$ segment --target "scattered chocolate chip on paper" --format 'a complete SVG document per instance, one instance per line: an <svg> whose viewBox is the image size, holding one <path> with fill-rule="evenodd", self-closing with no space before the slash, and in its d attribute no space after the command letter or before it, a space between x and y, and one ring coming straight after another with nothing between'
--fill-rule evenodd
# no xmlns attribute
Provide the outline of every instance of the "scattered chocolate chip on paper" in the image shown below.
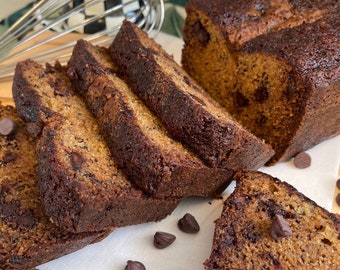
<svg viewBox="0 0 340 270"><path fill-rule="evenodd" d="M336 182L336 186L339 190L340 188L340 180L339 178Z"/></svg>
<svg viewBox="0 0 340 270"><path fill-rule="evenodd" d="M335 199L336 202L339 207L340 207L340 193L338 193Z"/></svg>
<svg viewBox="0 0 340 270"><path fill-rule="evenodd" d="M178 222L178 226L181 231L188 233L195 233L199 232L200 228L200 227L197 221L194 216L193 217L190 213L186 213Z"/></svg>
<svg viewBox="0 0 340 270"><path fill-rule="evenodd" d="M155 247L159 249L163 249L167 247L173 243L176 239L176 236L172 234L165 232L163 232L159 231L155 233L154 238L154 242L153 242Z"/></svg>
<svg viewBox="0 0 340 270"><path fill-rule="evenodd" d="M126 268L125 266L124 270L146 270L145 266L141 263L142 262L129 260L127 262Z"/></svg>
<svg viewBox="0 0 340 270"><path fill-rule="evenodd" d="M311 166L311 157L308 153L301 151L303 152L298 153L294 158L294 164L297 168L302 169L306 168Z"/></svg>

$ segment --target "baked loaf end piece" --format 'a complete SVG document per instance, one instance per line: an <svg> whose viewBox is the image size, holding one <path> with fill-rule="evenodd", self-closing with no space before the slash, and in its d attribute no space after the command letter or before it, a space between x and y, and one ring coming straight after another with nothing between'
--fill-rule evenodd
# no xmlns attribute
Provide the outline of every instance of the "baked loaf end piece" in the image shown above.
<svg viewBox="0 0 340 270"><path fill-rule="evenodd" d="M170 138L161 122L143 103L120 78L115 75L112 71L115 67L107 51L103 48L97 47L83 40L78 40L68 65L68 72L72 81L90 109L97 118L105 139L114 158L121 169L128 175L129 179L145 191L157 197L174 196L178 197L197 196L217 196L230 182L234 171L209 167L179 143Z"/></svg>
<svg viewBox="0 0 340 270"><path fill-rule="evenodd" d="M172 212L178 203L178 199L172 198L162 200L153 198L133 186L116 166L100 133L98 125L80 98L76 95L68 78L64 67L57 63L54 67L47 65L46 69L31 60L17 63L13 86L13 96L20 115L30 126L43 127L37 147L39 163L38 170L38 183L41 191L43 203L47 213L57 225L67 230L76 232L97 231L104 228L124 226L160 220Z"/></svg>
<svg viewBox="0 0 340 270"><path fill-rule="evenodd" d="M268 164L284 161L330 137L340 134L339 53L340 10L339 2L334 0L322 1L262 1L260 5L257 1L230 1L222 0L212 1L190 0L186 6L187 14L184 30L184 39L185 43L182 54L182 63L185 70L213 97L221 104L244 126L254 134L268 143L275 149L275 155Z"/></svg>
<svg viewBox="0 0 340 270"><path fill-rule="evenodd" d="M107 234L105 232L76 234L66 232L57 227L50 221L48 216L45 214L43 206L40 200L40 195L36 180L36 169L38 161L35 151L36 143L29 135L26 130L26 126L16 113L15 108L11 106L2 106L0 103L0 120L8 118L15 122L15 129L8 136L0 135L0 232L1 245L0 260L1 269L29 269L72 252L100 239Z"/></svg>
<svg viewBox="0 0 340 270"><path fill-rule="evenodd" d="M224 203L222 214L215 224L215 230L211 255L205 262L205 269L340 269L338 254L340 254L340 217L330 213L300 193L292 186L268 175L260 172L242 172L236 174L236 187L233 193L228 197ZM292 232L291 236L275 239L270 235L271 228L275 215L281 215L288 224ZM274 226L274 238L278 235ZM285 232L289 231L285 225Z"/></svg>
<svg viewBox="0 0 340 270"><path fill-rule="evenodd" d="M226 111L204 92L160 46L144 32L128 21L124 21L122 27L109 48L112 59L117 64L120 75L124 77L132 89L143 101L162 121L171 136L184 143L210 166L237 170L241 169L254 170L263 165L273 154L272 149L261 140L249 133L235 121Z"/></svg>

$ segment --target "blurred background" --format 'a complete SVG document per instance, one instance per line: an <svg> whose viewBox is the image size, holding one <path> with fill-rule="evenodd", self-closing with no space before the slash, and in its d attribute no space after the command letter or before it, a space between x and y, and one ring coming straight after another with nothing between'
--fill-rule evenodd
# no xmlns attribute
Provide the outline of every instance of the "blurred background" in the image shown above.
<svg viewBox="0 0 340 270"><path fill-rule="evenodd" d="M165 8L165 12L164 21L162 26L161 31L175 36L181 37L185 14L184 7L187 1L188 0L164 0ZM9 5L8 0L0 0L1 7L0 14L0 35L3 33L26 12L38 1L28 0L11 0ZM113 5L123 1L122 0L107 0L107 5ZM72 2L76 2L80 3L84 1L80 0L75 0ZM93 32L96 27L94 26ZM80 15L78 19L81 19ZM97 27L101 27L98 24Z"/></svg>

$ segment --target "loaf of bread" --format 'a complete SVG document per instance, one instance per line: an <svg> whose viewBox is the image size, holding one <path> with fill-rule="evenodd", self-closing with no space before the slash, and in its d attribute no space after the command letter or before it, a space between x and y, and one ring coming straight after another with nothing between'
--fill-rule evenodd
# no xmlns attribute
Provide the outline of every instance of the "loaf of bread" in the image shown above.
<svg viewBox="0 0 340 270"><path fill-rule="evenodd" d="M177 198L158 199L151 197L132 185L117 167L99 130L98 124L87 109L85 104L75 93L66 73L66 69L58 63L54 66L48 65L44 68L32 60L26 60L17 64L13 84L13 97L19 114L28 124L32 133L38 135L38 183L42 196L42 201L46 211L56 225L71 232L84 232L99 231L107 228L123 226L160 220L172 212L179 202Z"/></svg>
<svg viewBox="0 0 340 270"><path fill-rule="evenodd" d="M340 269L339 255L340 251L340 217L328 212L288 184L261 172L241 172L236 174L236 187L234 192L225 200L221 216L215 223L215 230L211 255L205 262L205 269L313 269Z"/></svg>
<svg viewBox="0 0 340 270"><path fill-rule="evenodd" d="M95 46L83 40L79 40L74 48L71 58L68 64L68 73L76 89L84 99L88 107L96 117L112 155L119 166L137 186L155 197L162 197L215 196L222 192L230 182L233 174L233 170L228 170L208 167L198 158L179 143L169 137L163 125L121 79L111 71L116 69L106 49Z"/></svg>
<svg viewBox="0 0 340 270"><path fill-rule="evenodd" d="M8 135L0 135L0 229L0 269L30 269L41 264L72 252L100 239L106 235L106 232L84 233L77 234L66 232L53 224L45 213L40 198L39 190L37 184L37 175L36 170L38 162L36 154L36 143L29 135L26 130L26 126L16 113L15 108L11 106L0 106L0 121L3 121L3 129L8 131Z"/></svg>
<svg viewBox="0 0 340 270"><path fill-rule="evenodd" d="M306 150L324 140L340 134L340 71L339 67L340 29L340 6L337 0L318 1L314 0L306 1L298 0L254 1L219 0L213 1L189 0L186 7L187 15L184 30L184 47L182 53L183 68L216 100L221 104L244 126L254 134L271 145L275 151L274 157L269 161L268 165L287 160L302 151Z"/></svg>
<svg viewBox="0 0 340 270"><path fill-rule="evenodd" d="M272 148L248 132L229 115L226 110L206 94L159 45L144 32L130 22L124 21L122 27L109 48L112 59L118 67L118 73L125 79L132 89L139 97L162 121L171 136L185 144L210 166L236 170L240 169L255 170L264 164L273 154Z"/></svg>

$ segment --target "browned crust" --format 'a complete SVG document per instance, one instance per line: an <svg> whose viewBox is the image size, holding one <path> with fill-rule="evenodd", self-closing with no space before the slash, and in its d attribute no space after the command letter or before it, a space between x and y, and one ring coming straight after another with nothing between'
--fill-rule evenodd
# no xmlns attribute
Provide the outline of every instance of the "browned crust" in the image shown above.
<svg viewBox="0 0 340 270"><path fill-rule="evenodd" d="M308 149L327 139L340 134L340 96L338 90L340 86L339 73L339 41L340 21L339 17L340 7L338 1L301 1L297 0L291 1L280 0L272 1L227 1L223 0L211 1L190 0L187 5L188 22L184 29L184 38L186 44L182 61L186 69L199 79L203 72L195 74L195 68L188 66L191 57L198 63L194 53L195 45L190 44L195 40L192 24L195 17L200 18L205 23L207 19L213 23L213 32L222 33L226 41L226 49L236 58L240 55L244 56L263 55L277 59L291 68L288 85L284 91L292 89L298 102L288 102L287 106L292 106L293 117L289 120L288 128L282 125L282 129L287 135L271 143L275 151L275 155L266 165L272 165L278 162L285 161L293 157L300 152ZM222 91L225 96L232 95L234 88L214 90L214 86L209 91L218 93ZM268 142L276 129L264 128L266 134L263 138ZM235 117L242 122L242 117L238 118L235 112ZM241 33L241 40L235 39ZM209 89L209 79L205 86ZM224 73L222 68L219 73ZM257 113L263 113L260 109Z"/></svg>
<svg viewBox="0 0 340 270"><path fill-rule="evenodd" d="M336 255L339 249L338 240L340 233L340 219L335 215L318 206L315 202L305 196L289 184L271 176L260 172L240 172L235 175L236 183L235 191L230 195L224 203L224 207L221 216L216 222L213 247L210 258L205 261L205 269L235 269L246 268L286 269L297 266L301 269L308 269L315 267L325 269L338 269L339 265ZM281 215L292 225L293 237L274 241L269 235L270 222L277 213ZM284 193L286 200L282 202L277 199L273 192ZM260 185L258 189L254 188L250 193L246 191L251 187L247 187L250 182ZM313 210L302 208L302 203L310 206ZM254 205L254 209L247 211L249 204ZM329 247L327 255L322 250ZM323 231L324 226L328 228L327 233ZM329 221L332 225L325 223ZM320 251L319 255L315 249ZM270 189L275 187L275 191ZM292 265L293 261L297 265Z"/></svg>
<svg viewBox="0 0 340 270"><path fill-rule="evenodd" d="M177 205L179 200L175 197L162 200L150 197L134 187L125 180L126 185L122 186L113 184L109 187L101 184L101 180L93 173L84 171L86 181L80 180L70 164L66 164L57 153L63 146L56 138L58 128L63 125L63 115L48 118L40 113L30 113L31 111L40 110L47 111L49 116L55 114L48 108L41 108L41 103L39 95L31 98L35 86L26 80L22 68L41 69L41 80L50 73L54 76L49 85L55 86L54 81L72 94L72 87L68 88L64 70L58 70L58 67L54 68L44 69L31 60L18 63L14 80L14 99L19 110L27 122L36 121L42 121L45 125L37 148L39 157L38 182L42 193L43 203L48 214L58 226L73 232L99 231L105 228L117 227L160 220L170 213Z"/></svg>
<svg viewBox="0 0 340 270"><path fill-rule="evenodd" d="M39 145L40 149L39 156L41 161L38 168L40 188L43 194L44 203L46 211L53 219L58 224L69 230L78 231L96 231L100 228L120 227L125 226L160 220L167 216L174 209L177 204L177 200L171 198L164 200L153 198L145 194L141 191L131 186L130 188L117 188L117 190L109 190L104 186L97 189L94 194L89 190L85 195L83 191L84 187L79 183L74 181L70 176L68 172L60 169L60 165L64 163L57 159L54 153L59 147L54 145L53 137L55 132L55 127L44 128L44 133ZM95 175L87 175L93 183L99 182Z"/></svg>
<svg viewBox="0 0 340 270"><path fill-rule="evenodd" d="M2 152L9 151L14 151L22 156L16 158L13 164L1 165L1 171L6 172L11 167L17 169L12 174L8 174L3 178L0 179L0 211L1 241L0 264L2 269L30 269L44 263L75 251L108 234L104 232L73 234L66 232L54 225L45 213L39 197L39 193L36 181L36 170L37 158L34 153L36 145L34 140L31 139L26 131L26 126L16 113L14 107L8 106L4 107L0 105L0 116L13 118L17 125L15 134L3 139L8 141L7 147L3 145ZM27 167L28 163L32 166ZM26 163L22 164L24 160Z"/></svg>
<svg viewBox="0 0 340 270"><path fill-rule="evenodd" d="M126 21L110 47L111 56L119 68L120 72L140 98L152 109L165 125L169 133L178 140L186 144L201 158L211 166L232 169L245 169L254 170L263 165L273 154L272 150L260 140L238 127L232 119L228 122L222 122L206 110L206 106L219 106L208 97L204 101L184 92L176 86L174 80L182 80L196 91L202 91L196 84L157 44L150 40L150 49L142 45L140 40L148 38L146 34L130 23ZM170 66L177 73L176 78L168 78L155 59L157 55L169 60Z"/></svg>
<svg viewBox="0 0 340 270"><path fill-rule="evenodd" d="M202 1L200 0L189 0L186 7L188 12L198 9L209 17L226 39L230 40L231 43L237 47L247 41L261 35L265 35L271 32L275 32L286 27L292 27L316 20L326 13L335 9L338 5L338 0L328 0L324 1L310 0L305 1L297 0L290 1L286 0L263 1L251 0L247 1L231 0Z"/></svg>
<svg viewBox="0 0 340 270"><path fill-rule="evenodd" d="M75 47L71 58L68 64L68 72L77 89L84 99L87 105L98 119L99 123L112 154L116 159L117 163L125 172L135 184L147 192L157 197L176 196L215 196L230 183L233 171L220 169L209 168L191 154L182 152L182 148L178 148L178 143L171 140L172 146L171 153L161 149L160 143L168 143L168 137L164 133L164 142L160 141L143 132L138 122L144 119L137 119L133 110L124 99L123 91L131 91L123 86L121 81L105 68L106 64L97 59L95 55L98 52L94 46L80 39ZM163 127L155 125L148 127L161 130ZM86 72L82 71L86 63ZM100 57L106 56L103 51Z"/></svg>
<svg viewBox="0 0 340 270"><path fill-rule="evenodd" d="M245 172L239 171L241 172L236 173L234 177L235 181L241 185L242 185L242 181L245 181L242 179L250 179L263 178L265 182L266 181L271 181L275 182L275 184L281 187L286 190L286 192L290 195L294 195L299 197L301 201L307 202L307 203L312 205L312 206L317 208L325 214L331 220L332 220L339 231L340 234L340 218L337 217L337 215L328 211L324 208L319 206L316 202L309 198L299 191L293 186L288 183L270 175L262 172L256 171L258 172ZM231 197L230 199L231 203L233 201ZM256 191L253 192L256 193Z"/></svg>
<svg viewBox="0 0 340 270"><path fill-rule="evenodd" d="M340 16L339 18L340 7L337 8L338 12L333 11L326 15L321 19L309 24L303 24L294 28L290 28L258 37L244 44L241 48L240 52L253 53L263 53L267 55L274 56L289 64L293 68L296 79L303 82L304 88L300 90L300 100L299 104L292 105L296 108L297 113L295 117L296 124L292 126L292 135L288 138L286 144L280 146L272 163L276 161L283 161L287 160L301 151L306 150L325 140L340 134L340 93L339 46Z"/></svg>
<svg viewBox="0 0 340 270"><path fill-rule="evenodd" d="M244 43L240 49L241 52L254 53L258 52L273 55L289 63L304 80L305 85L310 88L325 87L339 81L339 43L340 21L339 12L340 14L340 4L338 9L330 11L331 12L320 19L312 23L307 23L291 28L282 29L281 31L275 32L260 36L248 42Z"/></svg>

